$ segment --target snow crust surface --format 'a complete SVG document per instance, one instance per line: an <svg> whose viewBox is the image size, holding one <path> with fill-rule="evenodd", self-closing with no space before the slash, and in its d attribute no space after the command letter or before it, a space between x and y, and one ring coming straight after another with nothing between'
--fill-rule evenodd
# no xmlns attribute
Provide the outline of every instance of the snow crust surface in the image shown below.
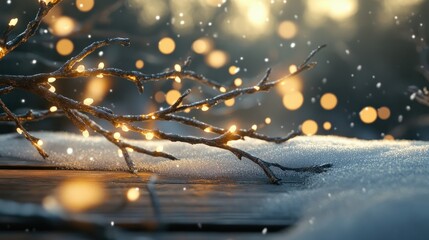
<svg viewBox="0 0 429 240"><path fill-rule="evenodd" d="M276 162L293 167L299 167L317 164L331 163L335 165L326 173L311 175L306 178L303 189L289 191L285 193L261 199L261 213L270 216L280 211L300 219L294 229L273 238L286 239L429 239L429 143L417 141L386 141L376 140L370 141L330 136L296 137L285 144L274 144L252 139L232 143L232 145L247 151L267 161ZM153 151L159 146L163 146L163 151L174 154L181 161L173 161L130 153L139 170L152 171L158 174L191 178L206 178L255 179L265 181L263 172L254 164L246 159L239 161L230 152L201 145L193 145L160 141L128 141ZM60 167L76 169L115 170L127 170L124 159L118 155L117 148L100 137L83 138L82 136L64 133L40 133L34 134L45 141L43 147L50 155L49 159L43 160L27 141L16 134L0 135L0 156L24 159L39 162L46 161L50 164ZM299 178L302 174L276 172L277 176L287 180Z"/></svg>

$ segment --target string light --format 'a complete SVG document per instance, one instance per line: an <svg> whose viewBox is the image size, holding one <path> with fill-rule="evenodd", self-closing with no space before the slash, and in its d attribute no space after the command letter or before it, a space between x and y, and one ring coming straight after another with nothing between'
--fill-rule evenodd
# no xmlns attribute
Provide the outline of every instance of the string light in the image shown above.
<svg viewBox="0 0 429 240"><path fill-rule="evenodd" d="M48 79L48 83L52 83L56 81L56 78L54 77L49 77Z"/></svg>
<svg viewBox="0 0 429 240"><path fill-rule="evenodd" d="M251 127L252 130L255 131L257 130L257 125L255 124L254 123Z"/></svg>
<svg viewBox="0 0 429 240"><path fill-rule="evenodd" d="M202 111L208 111L209 109L210 108L206 105L203 105L201 108Z"/></svg>
<svg viewBox="0 0 429 240"><path fill-rule="evenodd" d="M154 137L154 133L150 132L147 132L145 135L146 140L152 140Z"/></svg>
<svg viewBox="0 0 429 240"><path fill-rule="evenodd" d="M84 105L88 105L88 106L94 103L94 99L92 98L85 98L83 102Z"/></svg>
<svg viewBox="0 0 429 240"><path fill-rule="evenodd" d="M119 140L121 136L122 135L118 132L116 132L113 134L113 138L117 140Z"/></svg>
<svg viewBox="0 0 429 240"><path fill-rule="evenodd" d="M21 135L23 132L24 131L20 128L16 128L17 133Z"/></svg>
<svg viewBox="0 0 429 240"><path fill-rule="evenodd" d="M51 106L49 110L51 112L55 112L59 109L55 106Z"/></svg>
<svg viewBox="0 0 429 240"><path fill-rule="evenodd" d="M159 41L158 46L160 52L167 55L173 53L175 49L175 43L173 39L168 37L164 37L166 38L163 38Z"/></svg>
<svg viewBox="0 0 429 240"><path fill-rule="evenodd" d="M54 86L50 85L49 91L54 93L56 90L56 88Z"/></svg>
<svg viewBox="0 0 429 240"><path fill-rule="evenodd" d="M14 18L10 20L8 25L11 27L17 26L16 25L18 22L18 18Z"/></svg>
<svg viewBox="0 0 429 240"><path fill-rule="evenodd" d="M36 144L39 146L41 146L45 143L40 139L39 139Z"/></svg>
<svg viewBox="0 0 429 240"><path fill-rule="evenodd" d="M267 117L265 118L265 122L267 125L271 124L271 120L272 122L271 118Z"/></svg>
<svg viewBox="0 0 429 240"><path fill-rule="evenodd" d="M129 131L129 129L126 125L122 125L121 129L122 127L122 131L127 132Z"/></svg>
<svg viewBox="0 0 429 240"><path fill-rule="evenodd" d="M221 87L219 88L220 92L225 93L226 92L226 88L225 87Z"/></svg>
<svg viewBox="0 0 429 240"><path fill-rule="evenodd" d="M83 65L79 65L76 70L77 72L81 73L85 71L85 66Z"/></svg>
<svg viewBox="0 0 429 240"><path fill-rule="evenodd" d="M82 134L84 138L88 138L89 136L89 131L88 130L84 130L83 132L82 130Z"/></svg>
<svg viewBox="0 0 429 240"><path fill-rule="evenodd" d="M232 133L233 133L237 130L237 126L236 125L232 125L232 127L231 125L228 131Z"/></svg>
<svg viewBox="0 0 429 240"><path fill-rule="evenodd" d="M237 78L234 80L234 84L237 88L238 87L242 85L242 79L241 78Z"/></svg>
<svg viewBox="0 0 429 240"><path fill-rule="evenodd" d="M174 66L174 70L178 72L181 72L182 69L180 65L179 64L175 64Z"/></svg>
<svg viewBox="0 0 429 240"><path fill-rule="evenodd" d="M100 62L98 65L98 69L103 69L105 66L104 62Z"/></svg>

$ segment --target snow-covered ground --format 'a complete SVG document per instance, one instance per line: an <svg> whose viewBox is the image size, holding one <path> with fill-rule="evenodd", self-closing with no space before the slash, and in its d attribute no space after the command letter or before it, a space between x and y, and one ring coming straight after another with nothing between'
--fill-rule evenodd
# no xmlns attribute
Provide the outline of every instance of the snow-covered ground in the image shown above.
<svg viewBox="0 0 429 240"><path fill-rule="evenodd" d="M311 137L298 137L284 144L274 144L256 140L236 141L233 145L248 151L268 161L276 162L295 167L326 163L333 163L334 167L324 174L311 175L307 178L303 189L290 191L271 198L261 199L262 212L271 215L279 211L286 212L301 219L294 229L277 237L291 239L429 239L429 143L416 141L368 141L330 136L315 136ZM247 160L239 161L229 152L200 145L154 141L147 142L131 141L153 151L161 145L165 151L179 157L181 161L173 161L132 153L132 158L141 170L153 171L159 174L192 178L245 178L266 181L262 172L256 165ZM49 163L66 168L93 169L127 169L124 160L118 156L117 149L110 143L99 137L84 138L77 135L62 133L36 133L44 142L43 148L50 154ZM44 161L26 140L16 134L0 135L0 156L19 158L37 161ZM276 172L278 176L288 180L299 178L300 174Z"/></svg>

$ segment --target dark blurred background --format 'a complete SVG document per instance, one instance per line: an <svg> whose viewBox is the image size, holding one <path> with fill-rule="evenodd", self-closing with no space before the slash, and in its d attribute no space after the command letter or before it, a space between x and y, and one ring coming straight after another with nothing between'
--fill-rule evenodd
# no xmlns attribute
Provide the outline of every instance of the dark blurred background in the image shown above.
<svg viewBox="0 0 429 240"><path fill-rule="evenodd" d="M317 67L266 93L245 96L213 108L206 112L192 111L189 115L222 127L228 127L233 124L246 129L257 123L259 132L274 135L283 135L302 124L306 134L337 135L370 139L429 139L429 108L412 101L407 90L410 85L421 87L429 84L418 69L429 57L426 53L417 49L427 37L429 1L425 0L286 0L187 0L127 0L123 1L97 0L65 0L53 10L45 20L36 36L0 61L0 74L30 74L52 71L91 42L109 37L128 37L133 41L130 47L111 46L96 52L84 61L86 67L96 67L100 61L107 66L155 74L182 62L190 55L193 59L190 69L229 86L252 86L259 81L268 66L273 68L272 80L285 76L304 60L311 50L322 44L329 45L313 59L318 62ZM213 96L219 92L186 80L179 84L171 80L147 84L143 95L139 95L134 85L126 80L109 78L58 80L53 84L59 93L81 100L91 96L97 104L108 107L121 114L141 114L166 106L187 88L193 88L193 95L188 99L195 100ZM18 34L34 16L38 8L36 0L0 0L0 29L5 29L11 18L19 18L18 27L13 33ZM14 112L18 113L33 109L49 109L49 104L37 97L20 90L1 97ZM25 124L31 130L77 131L64 117ZM193 130L170 123L156 123L157 127L171 132L197 134ZM2 123L0 129L2 133L15 131L15 126Z"/></svg>

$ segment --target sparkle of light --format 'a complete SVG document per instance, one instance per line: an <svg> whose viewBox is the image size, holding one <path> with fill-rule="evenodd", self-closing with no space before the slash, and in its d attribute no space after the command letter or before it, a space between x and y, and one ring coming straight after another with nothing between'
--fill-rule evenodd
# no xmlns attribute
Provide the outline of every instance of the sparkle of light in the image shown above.
<svg viewBox="0 0 429 240"><path fill-rule="evenodd" d="M74 180L69 180L61 184L58 189L58 200L62 207L68 211L73 212L81 212L91 208L97 206L102 203L105 198L105 194L103 186L97 182L80 179Z"/></svg>
<svg viewBox="0 0 429 240"><path fill-rule="evenodd" d="M54 21L52 26L53 34L57 36L66 36L72 33L75 28L76 25L74 20L72 18L65 16L61 16Z"/></svg>
<svg viewBox="0 0 429 240"><path fill-rule="evenodd" d="M94 99L92 98L85 98L83 102L85 106L86 105L92 105L90 104L94 103Z"/></svg>
<svg viewBox="0 0 429 240"><path fill-rule="evenodd" d="M330 130L332 128L332 124L329 122L324 122L323 124L323 128L326 130Z"/></svg>

